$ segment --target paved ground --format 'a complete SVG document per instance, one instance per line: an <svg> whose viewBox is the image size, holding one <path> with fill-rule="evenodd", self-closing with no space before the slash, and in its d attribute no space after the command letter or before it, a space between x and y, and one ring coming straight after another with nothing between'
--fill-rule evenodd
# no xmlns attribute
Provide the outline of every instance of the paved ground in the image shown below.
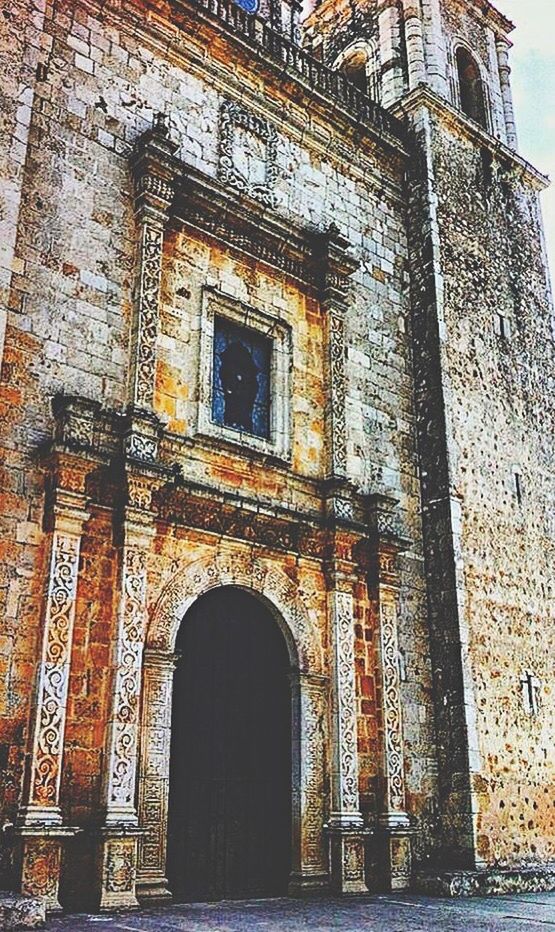
<svg viewBox="0 0 555 932"><path fill-rule="evenodd" d="M555 929L555 893L522 896L456 900L435 899L419 896L377 896L345 900L297 900L285 899L227 902L215 904L184 904L127 914L99 916L77 915L51 920L47 925L48 931L83 932L197 932L307 932L409 932L436 930L448 932L512 932L523 930L548 932Z"/></svg>

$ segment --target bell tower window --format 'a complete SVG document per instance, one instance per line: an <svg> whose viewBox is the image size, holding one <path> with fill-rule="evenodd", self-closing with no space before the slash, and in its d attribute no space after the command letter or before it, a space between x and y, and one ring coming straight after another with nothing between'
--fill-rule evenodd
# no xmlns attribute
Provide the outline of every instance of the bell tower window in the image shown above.
<svg viewBox="0 0 555 932"><path fill-rule="evenodd" d="M456 52L456 61L461 109L468 117L481 125L484 129L488 129L484 89L479 67L472 55L466 48L460 46Z"/></svg>

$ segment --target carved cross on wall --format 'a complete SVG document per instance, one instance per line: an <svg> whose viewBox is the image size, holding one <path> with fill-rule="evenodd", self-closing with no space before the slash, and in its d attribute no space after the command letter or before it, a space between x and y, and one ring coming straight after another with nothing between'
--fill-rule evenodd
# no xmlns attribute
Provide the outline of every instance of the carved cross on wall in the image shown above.
<svg viewBox="0 0 555 932"><path fill-rule="evenodd" d="M539 692L541 688L541 681L530 671L527 669L521 677L522 690L524 707L527 714L535 716L539 711Z"/></svg>

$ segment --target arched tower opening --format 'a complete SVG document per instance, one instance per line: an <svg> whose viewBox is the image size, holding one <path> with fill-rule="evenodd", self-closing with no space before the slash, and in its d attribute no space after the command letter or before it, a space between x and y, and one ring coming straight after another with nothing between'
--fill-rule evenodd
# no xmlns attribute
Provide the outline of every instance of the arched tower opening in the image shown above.
<svg viewBox="0 0 555 932"><path fill-rule="evenodd" d="M340 70L350 82L366 95L378 102L380 98L377 51L372 42L358 40L349 46L338 56L333 65L334 70Z"/></svg>
<svg viewBox="0 0 555 932"><path fill-rule="evenodd" d="M470 118L481 125L484 129L488 129L488 123L484 88L479 66L473 56L465 47L459 46L456 51L456 62L461 110Z"/></svg>

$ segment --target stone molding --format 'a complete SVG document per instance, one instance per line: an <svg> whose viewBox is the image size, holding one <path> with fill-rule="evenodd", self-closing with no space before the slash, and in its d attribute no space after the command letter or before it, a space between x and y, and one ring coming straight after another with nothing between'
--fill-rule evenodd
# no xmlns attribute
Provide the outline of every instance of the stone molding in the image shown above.
<svg viewBox="0 0 555 932"><path fill-rule="evenodd" d="M292 339L291 328L277 317L270 316L252 305L248 305L212 287L204 287L202 295L199 364L199 394L197 427L198 433L226 443L239 444L242 450L251 450L289 462L292 442L290 418L291 398ZM213 368L214 350L214 331L216 315L251 329L266 337L270 336L272 345L271 356L271 381L270 434L268 438L256 436L214 423L212 416Z"/></svg>
<svg viewBox="0 0 555 932"><path fill-rule="evenodd" d="M394 108L397 114L404 117L413 116L422 106L439 117L445 125L455 133L465 137L478 146L487 148L500 164L504 165L522 181L538 192L545 190L550 184L549 178L540 172L504 142L489 133L442 97L426 86L422 86L408 93Z"/></svg>
<svg viewBox="0 0 555 932"><path fill-rule="evenodd" d="M240 545L226 544L208 558L196 561L181 568L166 585L151 611L146 643L149 648L156 648L172 653L182 619L190 606L200 594L220 586L233 585L252 590L260 596L276 618L285 636L289 648L292 666L306 672L321 674L325 670L323 652L318 633L318 618L315 609L310 607L313 596L310 591L299 590L289 578L269 561L257 557Z"/></svg>
<svg viewBox="0 0 555 932"><path fill-rule="evenodd" d="M322 230L298 223L293 217L282 216L275 211L266 209L255 199L188 165L183 167L183 174L173 211L176 221L212 236L224 244L284 273L318 299L331 300L334 289L338 296L344 296L348 288L348 278L358 266L358 262L348 254L349 244L332 225L328 230Z"/></svg>

